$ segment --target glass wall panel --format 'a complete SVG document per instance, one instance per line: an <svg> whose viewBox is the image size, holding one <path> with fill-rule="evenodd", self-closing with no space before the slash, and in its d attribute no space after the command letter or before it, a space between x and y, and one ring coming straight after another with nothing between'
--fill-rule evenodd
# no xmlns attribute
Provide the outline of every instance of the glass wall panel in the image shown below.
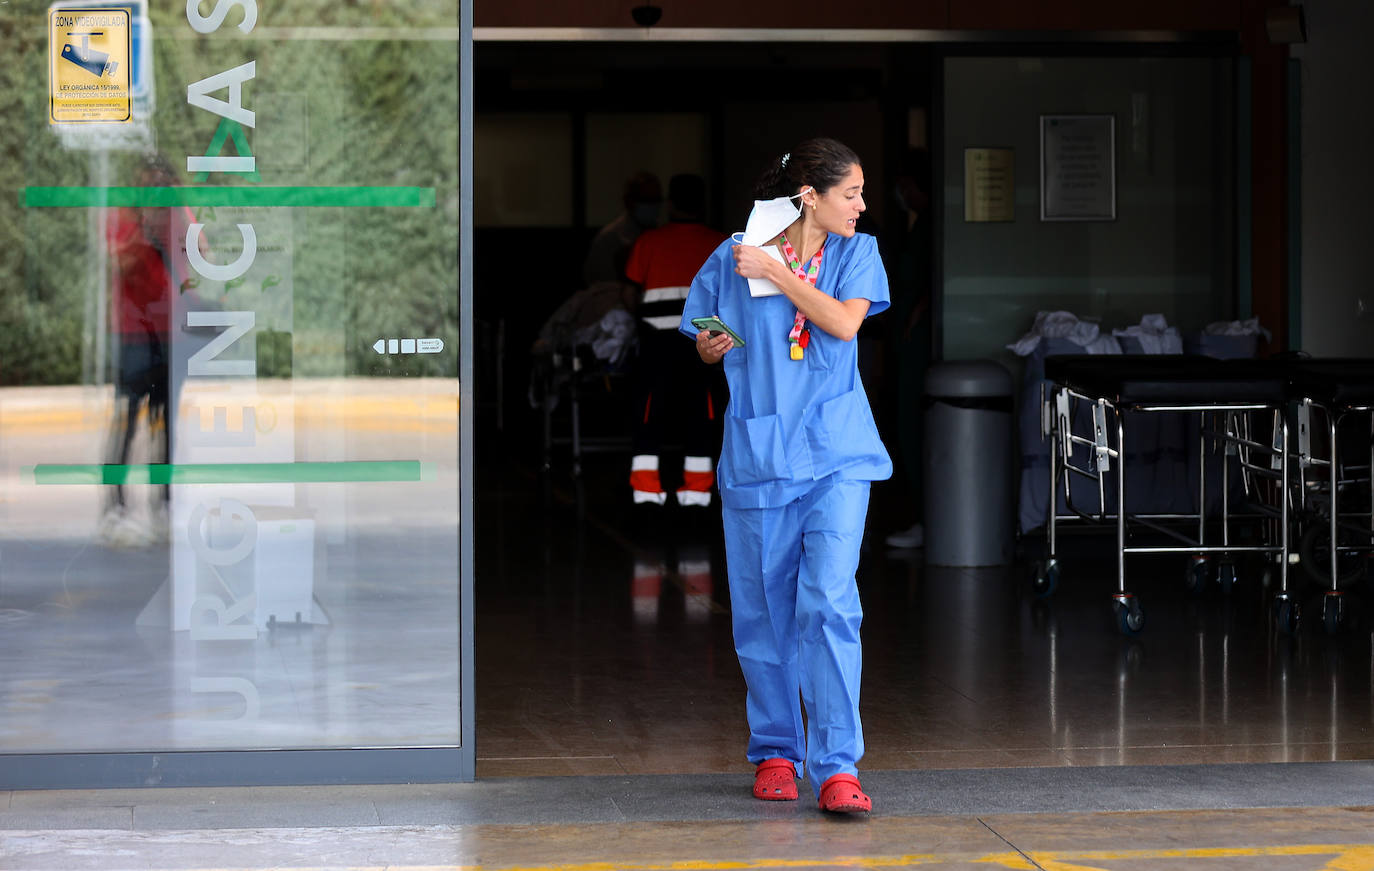
<svg viewBox="0 0 1374 871"><path fill-rule="evenodd" d="M1064 310L1099 322L1104 332L1139 324L1142 315L1159 313L1181 330L1197 330L1216 319L1235 317L1235 141L1233 60L1226 58L1166 58L950 57L944 67L943 351L946 358L995 356L1030 329L1037 310ZM1114 218L1099 220L1041 220L1041 115L1093 115L1114 117ZM970 148L1011 152L1008 220L974 221L966 219L965 155ZM1004 173L995 185L977 194L983 207L1008 184Z"/></svg>
<svg viewBox="0 0 1374 871"><path fill-rule="evenodd" d="M0 198L0 668L0 753L448 746L461 745L459 673L459 1L345 4L316 0L187 4L131 2L58 4L13 0L0 6L3 188L19 194Z"/></svg>

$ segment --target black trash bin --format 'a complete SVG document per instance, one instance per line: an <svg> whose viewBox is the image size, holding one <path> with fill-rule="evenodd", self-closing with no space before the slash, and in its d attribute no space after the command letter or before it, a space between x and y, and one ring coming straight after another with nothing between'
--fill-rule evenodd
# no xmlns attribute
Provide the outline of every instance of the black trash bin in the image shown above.
<svg viewBox="0 0 1374 871"><path fill-rule="evenodd" d="M1013 457L1012 450L1013 408L1013 380L1008 370L993 360L949 361L930 367L925 378L924 419L926 440L925 471L925 551L928 564L947 566L993 566L1011 563L1013 548Z"/></svg>

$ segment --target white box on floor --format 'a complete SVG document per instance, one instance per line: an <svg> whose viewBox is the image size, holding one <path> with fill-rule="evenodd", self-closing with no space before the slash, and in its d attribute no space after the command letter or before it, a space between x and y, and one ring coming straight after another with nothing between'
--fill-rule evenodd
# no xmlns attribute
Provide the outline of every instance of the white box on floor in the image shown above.
<svg viewBox="0 0 1374 871"><path fill-rule="evenodd" d="M315 522L312 516L295 508L275 506L251 506L257 535L252 551L238 563L221 569L221 574L237 596L256 595L253 623L261 629L270 629L275 624L315 624L328 622L315 606L313 596ZM229 548L242 539L241 531L215 517L209 525L208 542L212 548Z"/></svg>

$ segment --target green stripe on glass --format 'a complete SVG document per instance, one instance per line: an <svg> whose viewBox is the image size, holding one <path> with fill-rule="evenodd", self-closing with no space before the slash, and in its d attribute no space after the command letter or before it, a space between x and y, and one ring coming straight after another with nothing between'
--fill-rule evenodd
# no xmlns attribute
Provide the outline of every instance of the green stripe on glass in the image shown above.
<svg viewBox="0 0 1374 871"><path fill-rule="evenodd" d="M308 186L244 187L91 187L87 186L53 187L32 186L24 188L23 205L29 208L60 207L159 207L182 206L237 207L375 207L432 208L436 205L435 189L426 187Z"/></svg>
<svg viewBox="0 0 1374 871"><path fill-rule="evenodd" d="M35 484L106 484L155 484L323 483L336 482L411 482L435 479L433 464L416 461L375 461L365 462L226 463L220 464L75 464L69 465L47 464L32 467Z"/></svg>

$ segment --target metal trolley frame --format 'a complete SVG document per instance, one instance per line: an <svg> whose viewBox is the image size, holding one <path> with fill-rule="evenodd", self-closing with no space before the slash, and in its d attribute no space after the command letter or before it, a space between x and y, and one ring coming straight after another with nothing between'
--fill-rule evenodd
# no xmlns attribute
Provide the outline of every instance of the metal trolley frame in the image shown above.
<svg viewBox="0 0 1374 871"><path fill-rule="evenodd" d="M1071 518L1095 523L1114 522L1116 535L1117 588L1111 599L1117 629L1132 636L1144 627L1144 613L1138 597L1126 587L1126 554L1192 554L1186 578L1191 589L1201 589L1210 574L1210 556L1250 552L1270 555L1277 562L1280 581L1275 614L1281 625L1296 625L1298 609L1288 590L1289 470L1289 429L1284 410L1286 400L1285 381L1278 370L1259 361L1224 361L1184 355L1154 356L1055 356L1046 359L1046 376L1053 384L1041 407L1041 434L1051 442L1050 501L1047 513L1048 557L1037 565L1033 585L1037 596L1049 595L1057 585L1059 572L1057 524ZM1197 414L1199 457L1195 513L1128 514L1126 510L1126 426L1132 414L1169 413ZM1268 521L1260 544L1241 545L1232 540L1231 465L1239 469L1253 511ZM1220 542L1208 540L1207 484L1209 452L1221 455ZM1071 477L1082 476L1097 482L1098 511L1089 513L1073 505ZM1143 526L1177 543L1162 545L1128 545L1131 529ZM1091 409L1092 437L1075 434L1073 423L1075 409ZM1217 579L1227 591L1235 580L1235 564L1224 560L1217 566ZM1115 472L1115 512L1108 511L1106 481ZM1270 434L1265 442L1251 436L1267 419ZM1070 514L1060 516L1057 497L1061 487ZM1262 495L1271 496L1276 505L1263 504ZM1195 523L1195 536L1186 531Z"/></svg>
<svg viewBox="0 0 1374 871"><path fill-rule="evenodd" d="M1302 560L1312 563L1325 558L1325 579L1330 583L1322 598L1322 624L1328 634L1337 634L1347 621L1347 601L1343 587L1366 574L1368 557L1374 556L1374 508L1371 504L1371 471L1374 467L1374 361L1364 359L1293 360L1290 377L1291 391L1296 404L1299 475L1297 491L1300 522L1298 550ZM1362 426L1356 432L1368 433L1368 445L1354 464L1341 458L1341 426L1347 422ZM1315 422L1323 423L1326 456L1321 454L1321 440L1315 437ZM1322 576L1321 568L1313 568L1308 574Z"/></svg>

